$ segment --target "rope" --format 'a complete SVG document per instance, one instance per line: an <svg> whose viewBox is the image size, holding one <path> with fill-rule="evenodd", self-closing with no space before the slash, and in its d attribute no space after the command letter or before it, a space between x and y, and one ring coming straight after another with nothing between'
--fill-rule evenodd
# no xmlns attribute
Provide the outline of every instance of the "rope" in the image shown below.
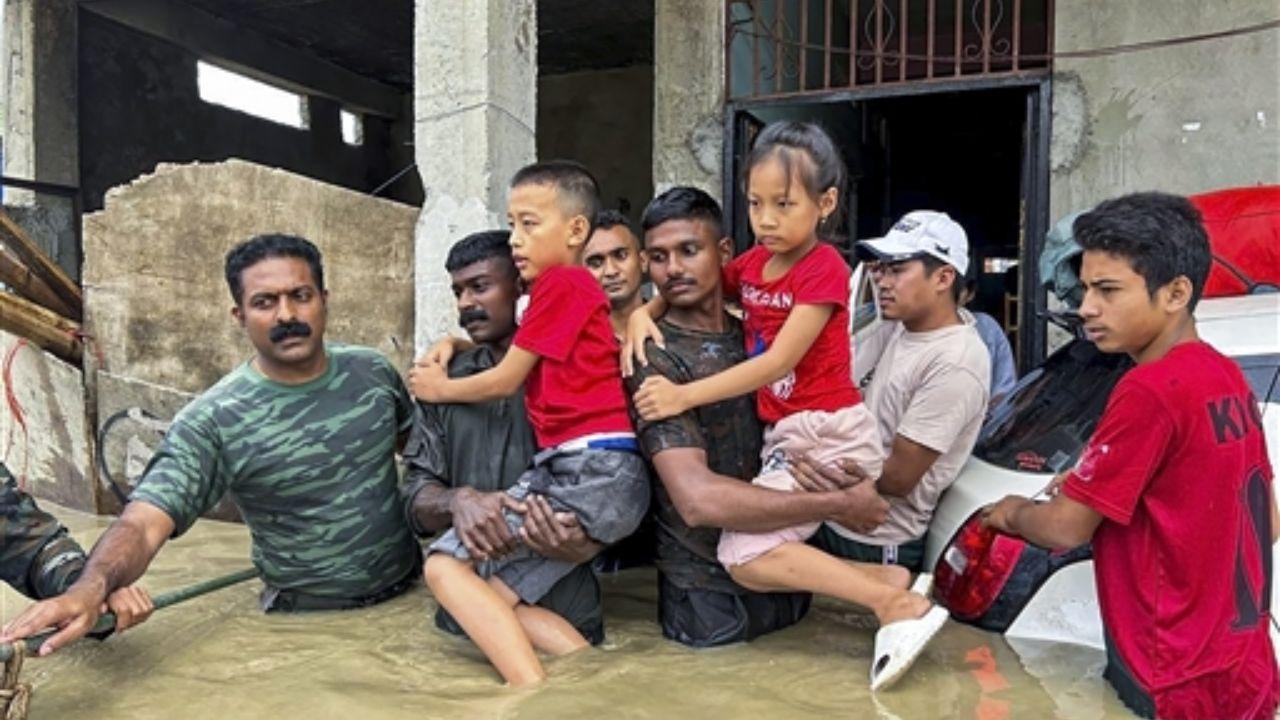
<svg viewBox="0 0 1280 720"><path fill-rule="evenodd" d="M19 489L25 490L25 484L30 458L30 447L28 430L24 414L15 393L12 377L12 367L17 352L28 344L27 339L20 337L8 351L3 364L3 380L5 387L5 397L8 408L15 421L16 426L22 429L23 446L25 451L24 456L23 466L18 475L18 483ZM9 447L6 453L6 457L12 457L13 435L14 426L10 426Z"/></svg>
<svg viewBox="0 0 1280 720"><path fill-rule="evenodd" d="M0 717L4 720L26 720L28 712L32 689L30 684L18 682L20 675L25 655L24 649L20 647L4 664L3 673L0 677Z"/></svg>

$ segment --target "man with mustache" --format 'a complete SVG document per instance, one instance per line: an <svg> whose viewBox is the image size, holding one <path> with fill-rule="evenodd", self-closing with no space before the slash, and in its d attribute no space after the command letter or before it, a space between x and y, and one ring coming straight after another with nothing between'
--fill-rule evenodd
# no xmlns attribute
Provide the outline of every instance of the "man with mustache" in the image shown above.
<svg viewBox="0 0 1280 720"><path fill-rule="evenodd" d="M45 655L83 635L97 620L100 606L109 594L138 580L167 539L181 535L227 492L235 500L252 535L254 562L265 584L260 606L267 612L358 608L381 602L413 587L421 566L420 549L402 514L394 455L412 421L413 405L397 370L374 349L324 343L328 300L319 250L304 238L274 234L254 237L229 251L224 271L234 304L231 311L256 353L180 412L121 516L101 535L79 579L61 595L33 605L0 631L2 643L24 638L50 626L60 628L39 650Z"/></svg>
<svg viewBox="0 0 1280 720"><path fill-rule="evenodd" d="M406 514L418 535L436 534L453 526L471 556L481 560L505 555L523 541L540 554L583 564L600 548L586 536L573 513L553 513L544 497L536 495L519 505L505 493L529 466L537 450L521 391L509 397L478 404L420 404L404 454L407 471ZM520 295L519 276L512 261L508 230L470 234L452 247L445 261L459 313L459 322L475 346L458 351L447 364L449 377L468 377L495 366L504 357L516 332L516 301ZM600 586L589 566L582 565L560 580L538 603L570 621L587 640L597 645L604 637ZM523 511L527 520L519 537L511 532L501 512L505 506ZM457 635L463 631L442 607L436 613L436 626Z"/></svg>

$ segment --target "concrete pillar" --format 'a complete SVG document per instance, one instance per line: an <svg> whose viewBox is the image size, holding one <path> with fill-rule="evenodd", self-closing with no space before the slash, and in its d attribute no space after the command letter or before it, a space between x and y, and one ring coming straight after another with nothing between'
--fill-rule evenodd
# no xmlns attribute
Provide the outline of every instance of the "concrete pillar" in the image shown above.
<svg viewBox="0 0 1280 720"><path fill-rule="evenodd" d="M79 184L77 76L77 6L74 0L3 0L4 24L3 56L0 60L0 75L3 79L4 129L4 175L72 186ZM34 239L74 277L80 276L70 199L5 189L5 204L14 206L14 217L30 231Z"/></svg>
<svg viewBox="0 0 1280 720"><path fill-rule="evenodd" d="M537 65L536 0L469 0L465 2L417 0L415 28L415 126L416 160L426 198L416 231L415 268L416 275L415 332L419 349L458 327L444 262L449 246L466 233L505 226L506 186L514 172L535 159L535 130Z"/></svg>
<svg viewBox="0 0 1280 720"><path fill-rule="evenodd" d="M720 0L655 0L653 180L656 194L676 185L694 185L719 199L722 193L724 126L724 71L725 3Z"/></svg>

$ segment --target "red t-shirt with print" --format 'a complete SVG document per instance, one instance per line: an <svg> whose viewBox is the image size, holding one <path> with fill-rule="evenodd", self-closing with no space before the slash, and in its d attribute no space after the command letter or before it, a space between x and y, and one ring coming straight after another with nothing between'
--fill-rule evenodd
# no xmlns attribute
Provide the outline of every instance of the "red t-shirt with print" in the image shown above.
<svg viewBox="0 0 1280 720"><path fill-rule="evenodd" d="M808 410L835 411L860 403L861 399L852 381L847 309L850 271L843 258L831 245L820 242L781 277L766 282L763 276L764 269L772 254L765 247L757 245L733 260L724 270L725 293L738 298L744 312L743 323L748 357L762 354L773 343L791 311L796 305L832 305L833 312L817 338L790 374L756 392L758 413L763 421L772 424L794 413Z"/></svg>
<svg viewBox="0 0 1280 720"><path fill-rule="evenodd" d="M619 360L620 349L609 320L610 308L607 296L586 269L574 266L556 266L543 271L533 283L528 306L513 339L513 344L540 357L526 381L525 400L528 417L540 448L546 449L585 435L612 432L632 432L621 379Z"/></svg>
<svg viewBox="0 0 1280 720"><path fill-rule="evenodd" d="M1096 430L1061 492L1105 516L1093 539L1098 596L1109 645L1124 667L1109 666L1108 677L1117 671L1131 679L1154 700L1158 718L1273 718L1277 704L1277 665L1270 636L1272 469L1268 460L1258 406L1237 364L1200 341L1177 345L1163 358L1130 370L1115 387Z"/></svg>

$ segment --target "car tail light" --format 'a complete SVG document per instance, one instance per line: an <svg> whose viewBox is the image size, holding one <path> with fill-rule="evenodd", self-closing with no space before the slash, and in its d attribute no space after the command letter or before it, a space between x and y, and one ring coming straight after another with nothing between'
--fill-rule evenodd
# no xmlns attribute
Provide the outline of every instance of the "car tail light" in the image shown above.
<svg viewBox="0 0 1280 720"><path fill-rule="evenodd" d="M1058 569L1074 562L1091 558L1091 546L1086 544L1065 552L1052 552L1019 538L1002 534L982 525L981 510L969 517L944 549L935 568L934 596L956 619L991 631L1004 632L1043 583Z"/></svg>

